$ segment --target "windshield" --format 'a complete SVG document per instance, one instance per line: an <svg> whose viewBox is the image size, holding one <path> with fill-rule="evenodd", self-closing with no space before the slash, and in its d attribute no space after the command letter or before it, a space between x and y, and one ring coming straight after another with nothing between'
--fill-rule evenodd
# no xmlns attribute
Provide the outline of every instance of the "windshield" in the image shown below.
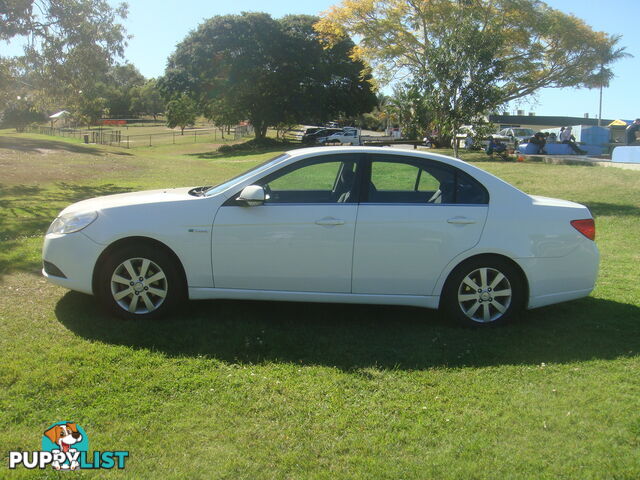
<svg viewBox="0 0 640 480"><path fill-rule="evenodd" d="M266 161L243 173L223 183L210 188L206 191L205 196L210 196L218 194L226 190L236 184L241 183L250 177L261 172L266 170L277 163L289 158L289 154L284 153Z"/></svg>
<svg viewBox="0 0 640 480"><path fill-rule="evenodd" d="M522 128L520 129L513 129L513 132L515 136L523 136L521 137L529 136L533 136L535 130Z"/></svg>

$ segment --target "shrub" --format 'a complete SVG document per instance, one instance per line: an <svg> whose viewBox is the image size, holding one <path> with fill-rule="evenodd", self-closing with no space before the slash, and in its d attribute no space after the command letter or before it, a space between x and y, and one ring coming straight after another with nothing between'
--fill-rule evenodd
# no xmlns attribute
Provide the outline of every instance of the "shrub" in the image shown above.
<svg viewBox="0 0 640 480"><path fill-rule="evenodd" d="M252 139L246 142L229 145L223 145L218 148L218 153L229 153L245 151L251 151L274 147L281 147L289 144L286 140L270 138L269 136L261 139Z"/></svg>

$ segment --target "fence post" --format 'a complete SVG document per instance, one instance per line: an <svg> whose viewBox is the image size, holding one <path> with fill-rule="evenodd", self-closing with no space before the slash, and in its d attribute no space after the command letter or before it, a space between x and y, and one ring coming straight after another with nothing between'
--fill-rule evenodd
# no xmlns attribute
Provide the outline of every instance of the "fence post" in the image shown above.
<svg viewBox="0 0 640 480"><path fill-rule="evenodd" d="M194 130L194 143L197 143L197 130Z"/></svg>
<svg viewBox="0 0 640 480"><path fill-rule="evenodd" d="M173 133L173 144L175 144L175 131L171 132Z"/></svg>
<svg viewBox="0 0 640 480"><path fill-rule="evenodd" d="M129 143L129 135L126 136L127 142L127 149L128 149L130 148Z"/></svg>
<svg viewBox="0 0 640 480"><path fill-rule="evenodd" d="M152 137L153 136L149 135L149 147L153 146L152 145Z"/></svg>

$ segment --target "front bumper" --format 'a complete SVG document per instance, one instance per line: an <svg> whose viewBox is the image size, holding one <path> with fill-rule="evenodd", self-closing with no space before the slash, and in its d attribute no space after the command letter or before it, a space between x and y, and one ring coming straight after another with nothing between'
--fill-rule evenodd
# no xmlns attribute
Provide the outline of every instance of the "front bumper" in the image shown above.
<svg viewBox="0 0 640 480"><path fill-rule="evenodd" d="M104 247L90 239L80 231L69 234L49 234L45 236L42 255L43 260L52 264L64 274L66 278L47 273L43 267L42 274L48 281L66 288L88 294L93 294L92 284L93 272L97 259ZM46 269L51 272L51 268Z"/></svg>

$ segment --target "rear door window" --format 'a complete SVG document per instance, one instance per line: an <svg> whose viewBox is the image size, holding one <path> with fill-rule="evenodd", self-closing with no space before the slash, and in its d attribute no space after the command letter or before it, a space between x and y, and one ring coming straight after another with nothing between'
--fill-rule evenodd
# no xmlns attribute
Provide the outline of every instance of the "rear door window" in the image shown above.
<svg viewBox="0 0 640 480"><path fill-rule="evenodd" d="M412 203L435 204L487 204L489 199L487 190L480 183L464 172L454 167L429 160L414 157L395 155L377 155L369 155L370 161L370 174L366 196L366 203Z"/></svg>

